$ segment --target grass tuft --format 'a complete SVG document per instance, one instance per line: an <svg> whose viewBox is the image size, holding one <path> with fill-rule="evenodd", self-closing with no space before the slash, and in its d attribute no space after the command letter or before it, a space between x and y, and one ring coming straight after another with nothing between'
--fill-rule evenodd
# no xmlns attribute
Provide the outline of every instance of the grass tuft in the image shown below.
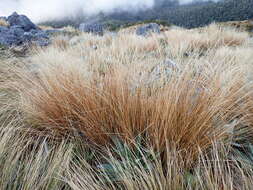
<svg viewBox="0 0 253 190"><path fill-rule="evenodd" d="M25 57L9 57L0 61L0 189L75 189L173 189L252 189L253 174L252 165L253 124L252 115L253 110L252 71L252 40L247 33L237 31L230 28L222 28L214 24L207 27L191 30L171 28L160 34L154 34L146 38L127 32L113 35L95 36L90 34L66 35L57 35L50 46L45 48L33 47Z"/></svg>
<svg viewBox="0 0 253 190"><path fill-rule="evenodd" d="M0 18L0 26L7 27L9 26L9 23L5 20Z"/></svg>

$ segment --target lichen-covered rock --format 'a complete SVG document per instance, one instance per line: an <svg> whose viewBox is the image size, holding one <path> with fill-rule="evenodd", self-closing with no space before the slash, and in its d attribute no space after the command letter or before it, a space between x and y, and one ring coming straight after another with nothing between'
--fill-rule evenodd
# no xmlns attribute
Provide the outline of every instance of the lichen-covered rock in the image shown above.
<svg viewBox="0 0 253 190"><path fill-rule="evenodd" d="M9 32L9 29L7 27L1 26L0 27L0 33L5 33Z"/></svg>
<svg viewBox="0 0 253 190"><path fill-rule="evenodd" d="M136 33L137 35L142 36L146 36L151 33L160 33L160 26L158 24L154 23L148 23L150 24L146 24L137 28Z"/></svg>
<svg viewBox="0 0 253 190"><path fill-rule="evenodd" d="M98 23L82 23L81 25L80 23L79 30L83 32L92 33L98 35L103 35L104 31L104 28L102 24Z"/></svg>
<svg viewBox="0 0 253 190"><path fill-rule="evenodd" d="M24 33L25 32L21 26L16 25L14 26L9 27L9 31L12 35L13 34L18 37L22 36Z"/></svg>
<svg viewBox="0 0 253 190"><path fill-rule="evenodd" d="M36 25L33 23L31 21L28 17L24 15L20 15L15 12L12 15L8 16L7 20L11 27L12 26L18 26L22 27L24 31L29 31L33 29L38 29Z"/></svg>
<svg viewBox="0 0 253 190"><path fill-rule="evenodd" d="M10 31L9 28L0 26L0 44L5 46L20 45L22 42L22 40L16 35L14 31Z"/></svg>
<svg viewBox="0 0 253 190"><path fill-rule="evenodd" d="M49 38L46 32L42 31L33 31L33 30L29 32L25 32L23 35L23 42L30 43L28 42L33 42L39 46L46 46L50 44Z"/></svg>
<svg viewBox="0 0 253 190"><path fill-rule="evenodd" d="M48 46L50 43L50 41L46 39L41 39L37 40L34 40L33 43L34 43L38 46L44 47L42 46Z"/></svg>
<svg viewBox="0 0 253 190"><path fill-rule="evenodd" d="M33 23L24 15L19 15L15 12L7 18L6 17L8 24L9 22L9 26L0 26L0 45L8 46L8 47L12 46L16 46L24 44L34 43L40 46L46 46L50 44L49 35L47 31L44 31L40 29Z"/></svg>

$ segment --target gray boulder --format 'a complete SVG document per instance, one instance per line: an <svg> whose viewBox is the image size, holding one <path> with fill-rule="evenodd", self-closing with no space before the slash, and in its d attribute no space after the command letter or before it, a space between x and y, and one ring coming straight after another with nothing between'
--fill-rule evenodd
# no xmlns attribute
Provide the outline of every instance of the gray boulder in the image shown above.
<svg viewBox="0 0 253 190"><path fill-rule="evenodd" d="M41 46L46 46L50 44L49 36L48 35L45 31L40 31L32 30L29 32L25 32L22 37L23 42L26 43L33 42L38 45Z"/></svg>
<svg viewBox="0 0 253 190"><path fill-rule="evenodd" d="M32 42L40 46L46 46L50 44L50 41L48 36L46 32L42 31L35 31L25 32L21 27L17 26L13 26L9 28L5 27L0 27L0 43L1 45L10 46L15 46L24 44L28 44Z"/></svg>
<svg viewBox="0 0 253 190"><path fill-rule="evenodd" d="M92 33L98 35L103 35L104 31L104 26L102 24L98 23L82 23L81 25L80 23L79 30L83 32Z"/></svg>
<svg viewBox="0 0 253 190"><path fill-rule="evenodd" d="M23 34L29 34L32 38L33 39L41 39L39 38L49 39L49 37L46 31L38 30L31 30L30 32L26 32Z"/></svg>
<svg viewBox="0 0 253 190"><path fill-rule="evenodd" d="M6 46L19 45L23 42L22 41L19 37L15 32L10 30L10 29L6 27L1 27L0 25L0 44Z"/></svg>
<svg viewBox="0 0 253 190"><path fill-rule="evenodd" d="M50 40L43 39L39 39L39 40L32 41L38 46L42 46L40 47L47 46L50 44Z"/></svg>
<svg viewBox="0 0 253 190"><path fill-rule="evenodd" d="M24 33L25 32L21 26L16 25L14 26L9 27L9 32L14 35L18 37L21 37Z"/></svg>
<svg viewBox="0 0 253 190"><path fill-rule="evenodd" d="M50 44L49 36L48 32L41 30L34 24L24 15L18 15L16 12L7 18L7 20L10 25L11 26L1 26L0 29L0 44L6 46L15 46L25 44L34 43L40 46L46 46Z"/></svg>
<svg viewBox="0 0 253 190"><path fill-rule="evenodd" d="M24 15L20 15L15 12L12 15L8 16L7 20L11 27L12 26L18 26L22 27L24 31L29 31L33 29L39 30L38 29L38 27L33 23L32 23L28 17Z"/></svg>
<svg viewBox="0 0 253 190"><path fill-rule="evenodd" d="M0 33L8 33L9 31L10 30L6 27L2 26L0 26Z"/></svg>
<svg viewBox="0 0 253 190"><path fill-rule="evenodd" d="M149 23L151 24L148 24L138 27L136 31L136 34L140 36L146 36L150 34L151 33L160 33L160 28L158 24L154 23Z"/></svg>

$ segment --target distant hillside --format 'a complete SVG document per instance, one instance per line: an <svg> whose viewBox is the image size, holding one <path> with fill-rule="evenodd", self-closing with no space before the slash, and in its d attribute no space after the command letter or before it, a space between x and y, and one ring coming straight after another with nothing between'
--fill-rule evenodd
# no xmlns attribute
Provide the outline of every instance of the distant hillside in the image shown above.
<svg viewBox="0 0 253 190"><path fill-rule="evenodd" d="M191 4L184 5L180 5L177 0L168 0L164 1L160 0L157 0L156 4L154 8L143 11L136 13L123 12L115 10L113 14L106 15L102 13L92 17L92 19L96 19L114 29L123 25L127 25L132 23L149 20L161 20L166 22L172 24L188 28L191 28L203 26L215 21L217 22L234 21L246 20L252 18L253 18L253 0L222 0L216 3L211 1L205 2L198 0ZM80 16L75 19L71 18L59 21L55 21L44 23L48 25L53 25L59 27L66 25L78 26L82 22L91 18L87 18L83 16Z"/></svg>
<svg viewBox="0 0 253 190"><path fill-rule="evenodd" d="M226 0L217 3L213 3L190 5L185 6L181 6L175 9L172 9L168 15L168 19L171 23L189 28L202 26L210 23L216 21L216 22L235 21L245 20L253 18L253 0Z"/></svg>

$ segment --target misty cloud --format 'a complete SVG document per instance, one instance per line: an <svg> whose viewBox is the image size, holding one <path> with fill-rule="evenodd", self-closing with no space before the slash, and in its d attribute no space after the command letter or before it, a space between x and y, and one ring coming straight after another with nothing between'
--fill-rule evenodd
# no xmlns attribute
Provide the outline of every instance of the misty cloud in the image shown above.
<svg viewBox="0 0 253 190"><path fill-rule="evenodd" d="M0 0L1 2L0 11L0 15L9 15L13 12L16 11L21 14L24 14L31 18L35 22L37 22L54 19L60 19L66 17L73 17L81 13L86 15L90 15L98 13L101 11L108 13L109 12L113 12L115 9L120 10L125 10L136 11L145 9L150 8L154 5L156 0ZM180 0L181 3L190 3L195 0Z"/></svg>
<svg viewBox="0 0 253 190"><path fill-rule="evenodd" d="M76 14L81 12L88 15L97 13L101 11L106 12L110 12L116 9L138 11L136 10L142 9L149 8L153 6L154 0L43 0L39 1L35 0L1 0L0 15L8 15L15 11L19 13L25 14L31 18L32 20L36 22L53 19L60 19L67 16L75 16Z"/></svg>

